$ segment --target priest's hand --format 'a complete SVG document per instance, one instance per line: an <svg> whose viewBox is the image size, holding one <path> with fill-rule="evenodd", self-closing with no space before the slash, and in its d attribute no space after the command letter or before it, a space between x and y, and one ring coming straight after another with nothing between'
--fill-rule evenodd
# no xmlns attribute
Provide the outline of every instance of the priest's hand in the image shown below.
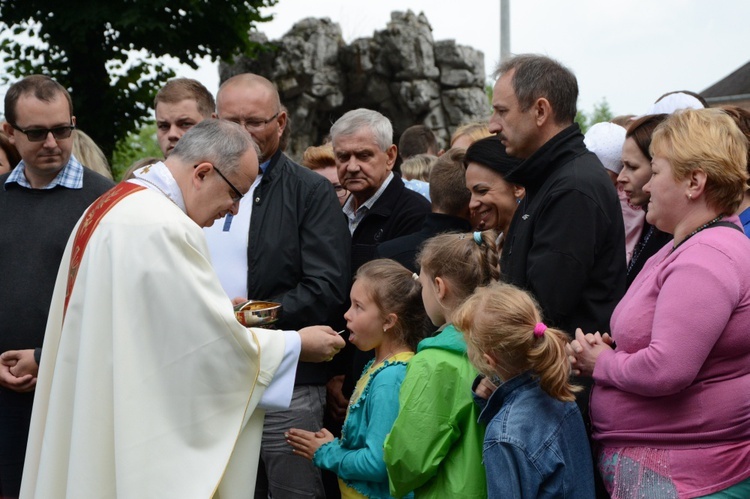
<svg viewBox="0 0 750 499"><path fill-rule="evenodd" d="M327 326L311 326L299 330L298 333L301 339L301 345L300 360L306 362L319 362L330 361L345 345L345 341L331 328Z"/></svg>
<svg viewBox="0 0 750 499"><path fill-rule="evenodd" d="M232 305L235 306L239 305L248 301L249 300L245 297L236 297L231 300L232 301Z"/></svg>
<svg viewBox="0 0 750 499"><path fill-rule="evenodd" d="M13 350L4 352L0 356L0 386L18 392L27 392L31 391L35 388L38 369L34 356L34 349L26 350Z"/></svg>
<svg viewBox="0 0 750 499"><path fill-rule="evenodd" d="M326 429L324 428L317 432L312 432L299 429L291 429L285 434L286 442L294 448L293 453L306 458L312 460L315 453L323 444L333 441L335 437Z"/></svg>

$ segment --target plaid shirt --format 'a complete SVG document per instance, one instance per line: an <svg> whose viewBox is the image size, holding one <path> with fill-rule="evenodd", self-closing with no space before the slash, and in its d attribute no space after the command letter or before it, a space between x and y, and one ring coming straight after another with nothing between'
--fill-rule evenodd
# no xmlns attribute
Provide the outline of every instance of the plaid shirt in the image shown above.
<svg viewBox="0 0 750 499"><path fill-rule="evenodd" d="M59 185L59 186L71 189L81 189L83 186L83 167L79 161L71 154L69 161L49 184L39 189L51 189ZM6 180L5 185L15 182L21 186L32 189L24 173L25 169L25 162L22 160L12 171Z"/></svg>

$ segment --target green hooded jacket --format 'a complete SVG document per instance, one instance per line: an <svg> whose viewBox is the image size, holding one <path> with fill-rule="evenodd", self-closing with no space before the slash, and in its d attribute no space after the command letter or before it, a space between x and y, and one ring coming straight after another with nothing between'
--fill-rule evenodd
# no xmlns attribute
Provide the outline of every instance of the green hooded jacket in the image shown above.
<svg viewBox="0 0 750 499"><path fill-rule="evenodd" d="M472 398L472 384L477 374L467 357L463 335L450 324L445 329L435 336L419 343L416 354L409 363L399 396L400 412L385 443L384 453L391 494L395 497L401 497L413 490L416 498L487 498L485 469L481 461L485 427L478 422L479 410Z"/></svg>

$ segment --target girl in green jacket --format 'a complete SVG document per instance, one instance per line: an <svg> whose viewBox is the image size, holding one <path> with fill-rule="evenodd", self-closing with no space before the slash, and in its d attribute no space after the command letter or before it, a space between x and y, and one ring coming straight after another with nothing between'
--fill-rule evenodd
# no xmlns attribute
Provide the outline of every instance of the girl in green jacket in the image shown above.
<svg viewBox="0 0 750 499"><path fill-rule="evenodd" d="M421 270L422 298L428 316L438 329L435 335L420 342L415 356L409 363L399 396L400 412L385 443L384 456L388 473L391 494L395 497L402 497L413 490L416 498L437 498L458 497L470 499L487 497L486 479L482 459L484 427L477 423L479 412L472 396L472 385L477 373L466 355L466 344L461 333L452 326L452 313L479 286L483 286L500 278L494 231L463 234L447 234L436 236L426 242L419 256Z"/></svg>

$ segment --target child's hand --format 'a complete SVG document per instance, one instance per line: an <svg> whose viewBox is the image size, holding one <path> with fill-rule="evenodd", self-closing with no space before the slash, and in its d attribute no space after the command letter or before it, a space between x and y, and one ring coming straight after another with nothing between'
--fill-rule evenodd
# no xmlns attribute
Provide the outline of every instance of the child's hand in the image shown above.
<svg viewBox="0 0 750 499"><path fill-rule="evenodd" d="M497 388L497 386L490 381L487 377L483 377L474 389L474 393L479 397L487 401Z"/></svg>
<svg viewBox="0 0 750 499"><path fill-rule="evenodd" d="M326 429L324 428L319 431L314 433L309 431L298 429L290 429L285 435L286 441L294 448L293 453L306 458L312 460L313 456L319 447L328 442L333 441L335 437Z"/></svg>

